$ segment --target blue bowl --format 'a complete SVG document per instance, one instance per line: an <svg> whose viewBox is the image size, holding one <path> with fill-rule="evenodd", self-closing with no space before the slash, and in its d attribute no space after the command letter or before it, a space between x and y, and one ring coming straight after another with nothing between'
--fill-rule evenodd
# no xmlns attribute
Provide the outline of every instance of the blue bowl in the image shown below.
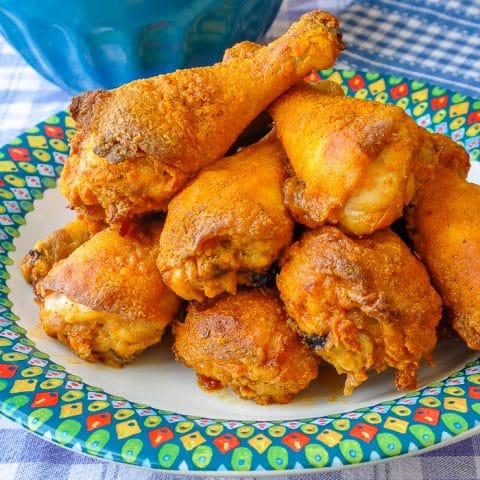
<svg viewBox="0 0 480 480"><path fill-rule="evenodd" d="M181 68L211 64L220 60L225 49L242 40L260 41L274 20L282 0L101 0L0 0L0 32L31 66L47 79L73 94L97 88L112 88L137 78L147 77Z"/></svg>

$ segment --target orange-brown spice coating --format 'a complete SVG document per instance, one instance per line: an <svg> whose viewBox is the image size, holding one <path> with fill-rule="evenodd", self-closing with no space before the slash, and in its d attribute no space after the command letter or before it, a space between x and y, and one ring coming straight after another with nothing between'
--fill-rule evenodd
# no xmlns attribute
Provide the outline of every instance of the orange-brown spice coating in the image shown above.
<svg viewBox="0 0 480 480"><path fill-rule="evenodd" d="M411 200L414 191L413 160L421 144L419 129L415 123L401 108L376 102L346 97L330 92L322 92L307 84L299 84L275 101L269 109L276 126L276 131L287 153L295 174L285 185L286 202L297 221L313 228L328 222L340 224L344 229L358 235L367 234L390 225L397 218L401 216L403 207Z"/></svg>
<svg viewBox="0 0 480 480"><path fill-rule="evenodd" d="M283 248L290 244L292 238L293 222L283 203L282 187L285 176L285 154L276 137L271 134L259 142L242 150L233 156L225 158L206 168L179 194L170 203L164 227L160 239L158 267L166 284L182 298L202 301L207 297L211 298L225 291L235 293L238 283L250 283L251 274L264 272L276 259Z"/></svg>
<svg viewBox="0 0 480 480"><path fill-rule="evenodd" d="M65 258L83 243L88 240L91 236L86 224L78 218L66 224L63 228L54 231L45 238L35 243L32 249L20 260L20 267L25 280L29 283L34 284L46 276L55 263Z"/></svg>
<svg viewBox="0 0 480 480"><path fill-rule="evenodd" d="M180 306L179 298L165 286L156 267L156 260L161 223L155 222L143 226L142 230L123 237L113 230L104 229L78 248L67 258L55 264L46 277L37 284L40 306L40 320L47 333L65 343L79 356L89 361L101 360L110 365L120 366L131 360L147 347L160 341L165 327L173 318Z"/></svg>
<svg viewBox="0 0 480 480"><path fill-rule="evenodd" d="M247 291L240 291L235 295L225 295L203 306L189 305L185 323L174 323L174 351L178 359L187 366L196 370L200 385L207 388L212 385L229 387L245 399L253 399L259 404L282 403L289 402L295 394L304 389L317 375L318 358L302 343L300 337L287 325L287 316L280 300L272 291L261 289L255 289Z"/></svg>
<svg viewBox="0 0 480 480"><path fill-rule="evenodd" d="M313 10L290 27L284 35L247 58L232 58L209 67L180 70L173 73L135 81L113 90L88 92L73 99L70 111L77 124L78 131L71 144L71 152L61 176L60 187L72 206L82 215L101 224L105 220L110 224L121 224L146 212L166 209L168 202L200 168L222 157L245 127L273 100L313 69L324 69L333 65L343 46L338 30L339 22L333 15Z"/></svg>
<svg viewBox="0 0 480 480"><path fill-rule="evenodd" d="M430 284L426 270L397 236L389 228L360 239L349 238L336 227L325 226L304 234L302 238L287 249L277 284L289 315L293 317L300 330L311 344L317 344L316 352L326 361L332 364L338 372L347 374L344 392L347 396L359 385L367 379L367 371L373 369L380 372L391 366L397 370L395 381L397 388L414 388L416 384L416 374L421 358L429 359L436 342L436 328L441 316L441 303L438 295Z"/></svg>
<svg viewBox="0 0 480 480"><path fill-rule="evenodd" d="M480 276L480 186L467 182L453 172L438 166L432 178L424 184L417 193L415 203L407 214L407 226L416 251L427 267L433 283L441 295L447 316L452 322L453 327L465 341L470 348L480 350L480 296L479 292Z"/></svg>

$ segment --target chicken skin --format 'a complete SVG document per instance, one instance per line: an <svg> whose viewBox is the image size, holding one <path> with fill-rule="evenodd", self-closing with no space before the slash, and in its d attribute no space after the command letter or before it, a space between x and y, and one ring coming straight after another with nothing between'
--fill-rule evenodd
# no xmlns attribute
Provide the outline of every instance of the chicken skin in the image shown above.
<svg viewBox="0 0 480 480"><path fill-rule="evenodd" d="M98 233L63 260L55 264L46 277L37 284L40 307L40 320L47 334L60 340L82 358L90 362L101 361L112 366L121 366L130 361L147 347L159 342L166 326L170 323L180 306L180 299L165 286L156 267L156 261L161 224L153 221L134 234L122 237L114 230L106 229Z"/></svg>
<svg viewBox="0 0 480 480"><path fill-rule="evenodd" d="M75 219L60 229L56 230L43 239L37 242L33 247L20 261L20 267L26 282L34 285L40 280L46 276L56 262L65 258L73 252L77 248L89 239L91 235L85 223L79 219Z"/></svg>
<svg viewBox="0 0 480 480"><path fill-rule="evenodd" d="M415 123L401 108L376 102L346 97L330 92L323 92L305 83L294 87L272 104L269 111L275 122L276 131L286 151L295 173L285 184L285 200L295 219L311 228L320 226L327 222L341 225L343 229L357 235L368 234L389 225L402 214L403 207L412 199L415 185L413 170L414 158L421 145L420 129Z"/></svg>
<svg viewBox="0 0 480 480"><path fill-rule="evenodd" d="M396 387L400 389L416 387L416 373L422 358L430 359L430 355L436 344L436 327L441 317L441 300L430 284L426 270L399 238L389 228L360 239L349 238L338 227L326 226L303 234L302 238L287 249L277 283L288 314L294 319L306 342L313 347L319 356L334 366L338 373L347 375L344 391L345 395L350 395L355 388L367 379L367 371L373 369L380 372L391 366L397 370L395 381Z"/></svg>
<svg viewBox="0 0 480 480"><path fill-rule="evenodd" d="M247 125L278 96L314 69L331 68L344 45L338 32L339 22L335 17L325 12L313 11L300 18L284 35L247 58L233 54L231 58L212 66L181 70L169 74L138 80L109 91L97 90L74 97L70 109L79 130L71 142L71 152L60 178L60 189L80 215L89 219L90 224L107 224L121 226L146 212L165 210L169 201L199 169L222 157Z"/></svg>
<svg viewBox="0 0 480 480"><path fill-rule="evenodd" d="M233 156L225 158L206 168L179 194L170 203L163 231L161 235L157 265L166 284L183 299L202 301L207 297L211 298L223 292L235 293L238 284L252 284L252 275L265 272L278 257L283 248L291 243L294 223L283 204L282 187L285 177L285 154L275 135L270 134L259 142L244 149Z"/></svg>
<svg viewBox="0 0 480 480"><path fill-rule="evenodd" d="M173 349L179 361L196 371L200 386L207 390L229 387L244 399L252 399L259 404L286 403L307 386L318 374L318 359L287 324L287 316L281 302L273 291L264 289L253 289L248 291L240 291L235 295L225 295L211 302L200 306L190 305L184 323L176 322L173 329L175 341Z"/></svg>
<svg viewBox="0 0 480 480"><path fill-rule="evenodd" d="M478 215L480 211L480 186L465 181L455 173L441 166L436 169L432 178L423 185L417 193L415 202L407 213L407 227L416 251L427 267L432 278L432 282L439 292L442 298L447 319L451 321L453 327L464 340L470 348L480 350L480 223Z"/></svg>

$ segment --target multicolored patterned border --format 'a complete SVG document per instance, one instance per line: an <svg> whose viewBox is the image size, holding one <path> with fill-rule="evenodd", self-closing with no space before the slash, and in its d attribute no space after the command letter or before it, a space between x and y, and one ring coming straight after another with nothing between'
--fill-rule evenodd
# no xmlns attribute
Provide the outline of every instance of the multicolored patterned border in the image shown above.
<svg viewBox="0 0 480 480"><path fill-rule="evenodd" d="M83 383L82 379L67 372L63 366L53 363L47 354L37 350L21 325L21 321L11 310L12 304L8 297L8 266L13 263L9 256L26 214L34 208L34 200L42 198L44 190L54 187L68 151L68 140L74 133L74 121L63 111L24 133L0 150L0 412L22 424L28 429L57 444L106 459L147 467L172 471L249 472L320 469L362 463L396 456L441 443L454 436L478 428L480 416L480 358L442 381L394 400L341 414L288 421L243 421L194 417L160 410L111 395L96 387ZM474 161L479 159L480 127L480 102L439 88L400 78L371 73L332 70L319 73L320 78L329 78L342 83L350 95L394 103L403 107L422 125L435 131L449 134L468 149Z"/></svg>

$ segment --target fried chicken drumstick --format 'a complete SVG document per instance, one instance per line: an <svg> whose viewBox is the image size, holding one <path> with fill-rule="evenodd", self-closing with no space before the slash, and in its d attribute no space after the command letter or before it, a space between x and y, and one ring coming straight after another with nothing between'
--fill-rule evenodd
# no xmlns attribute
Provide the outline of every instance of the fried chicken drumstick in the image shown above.
<svg viewBox="0 0 480 480"><path fill-rule="evenodd" d="M288 326L286 312L281 302L273 291L262 289L254 289L247 291L240 291L235 295L225 295L205 305L197 306L189 305L185 323L175 322L173 331L175 339L174 352L179 360L196 371L200 385L207 390L228 386L243 398L255 400L258 404L285 403L291 400L295 394L304 389L318 374L317 367L319 360L301 341L300 337Z"/></svg>
<svg viewBox="0 0 480 480"><path fill-rule="evenodd" d="M344 46L338 31L339 23L335 17L325 12L313 11L303 16L281 37L246 58L239 55L209 67L180 70L173 73L135 81L110 91L96 90L74 97L70 110L79 130L71 142L71 152L61 176L60 189L80 215L88 219L91 223L121 225L146 212L164 210L170 200L198 170L223 156L248 124L278 96L314 69L330 68Z"/></svg>
<svg viewBox="0 0 480 480"><path fill-rule="evenodd" d="M431 285L425 268L414 256L398 236L388 229L382 230L360 239L349 238L336 227L327 226L305 233L302 238L287 249L277 284L288 313L295 321L306 342L313 346L317 354L335 367L338 372L347 375L344 391L346 396L367 379L367 371L373 369L380 372L391 366L397 370L395 382L398 389L416 388L416 373L422 358L428 359L436 343L436 328L441 316L441 305L440 298Z"/></svg>
<svg viewBox="0 0 480 480"><path fill-rule="evenodd" d="M367 234L390 225L397 218L401 216L403 208L412 198L414 191L413 161L421 146L419 127L401 108L376 102L341 96L331 92L324 92L306 83L295 86L273 103L269 110L275 122L276 130L296 174L286 181L285 190L286 202L297 221L313 228L328 223L337 223L350 232L358 235Z"/></svg>
<svg viewBox="0 0 480 480"><path fill-rule="evenodd" d="M440 166L436 168L433 177L424 184L417 193L415 202L407 213L407 227L416 251L429 270L434 286L438 289L443 301L447 319L451 321L453 327L464 340L470 348L480 350L480 223L478 215L480 211L480 186L467 182L455 173Z"/></svg>
<svg viewBox="0 0 480 480"><path fill-rule="evenodd" d="M202 170L196 178L180 193L170 203L163 231L160 237L159 253L157 265L166 284L184 299L202 301L207 297L211 298L225 291L235 293L238 284L251 284L254 273L263 273L276 260L283 248L291 243L294 222L283 204L282 187L285 177L285 154L275 135L270 134L259 142L244 149L233 156L225 158Z"/></svg>
<svg viewBox="0 0 480 480"><path fill-rule="evenodd" d="M134 234L121 237L115 230L106 229L98 233L78 248L65 259L55 264L46 277L37 284L40 307L40 320L47 334L58 339L69 346L75 353L84 359L93 362L99 360L112 366L121 366L130 361L147 347L160 341L166 325L170 323L180 306L180 299L165 286L156 267L161 222L150 222Z"/></svg>
<svg viewBox="0 0 480 480"><path fill-rule="evenodd" d="M56 262L65 258L73 252L78 247L89 239L91 235L85 223L79 219L75 219L60 229L56 230L43 239L37 242L33 247L20 261L20 267L26 282L34 285L40 280L46 276Z"/></svg>

